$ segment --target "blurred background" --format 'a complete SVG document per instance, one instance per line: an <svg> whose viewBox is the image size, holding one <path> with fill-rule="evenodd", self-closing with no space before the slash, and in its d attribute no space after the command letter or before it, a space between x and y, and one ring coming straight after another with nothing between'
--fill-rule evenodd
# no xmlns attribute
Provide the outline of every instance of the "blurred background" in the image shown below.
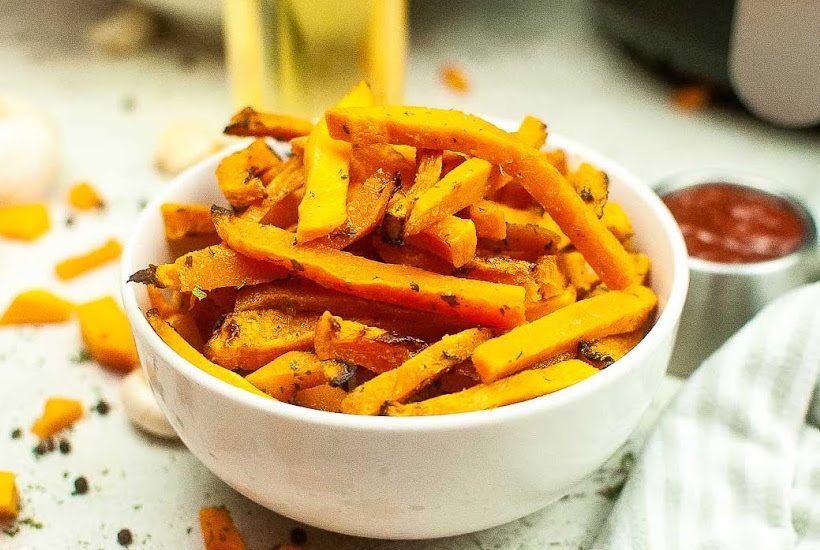
<svg viewBox="0 0 820 550"><path fill-rule="evenodd" d="M620 161L651 184L673 173L703 167L739 169L778 180L785 189L802 195L808 188L820 187L820 134L817 127L799 130L778 127L752 116L725 89L725 62L731 7L719 2L686 3L688 10L673 9L681 2L627 2L579 0L559 1L516 0L500 1L410 0L409 5L409 41L405 99L407 103L452 107L516 121L529 112L546 120L551 130L583 141ZM134 177L149 185L157 180L150 161L162 130L177 120L189 120L217 132L234 110L222 48L221 1L141 0L131 4L106 0L1 1L0 13L0 92L29 100L55 118L64 139L64 179L91 174L133 185ZM117 17L129 6L136 7L129 18ZM701 27L691 16L703 11Z"/></svg>

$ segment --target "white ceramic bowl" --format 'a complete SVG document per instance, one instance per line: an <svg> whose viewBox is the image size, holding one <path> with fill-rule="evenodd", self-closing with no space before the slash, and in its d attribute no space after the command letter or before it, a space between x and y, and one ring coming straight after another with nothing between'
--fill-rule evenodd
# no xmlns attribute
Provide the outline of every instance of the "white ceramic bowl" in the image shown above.
<svg viewBox="0 0 820 550"><path fill-rule="evenodd" d="M123 255L123 299L133 330L142 364L159 403L185 444L212 472L242 494L268 508L303 523L346 534L387 539L431 538L455 535L492 527L528 515L566 494L573 485L599 467L627 439L651 401L667 367L688 285L687 253L676 223L656 195L619 165L576 143L550 134L550 144L566 149L572 161L586 160L607 171L611 182L611 199L620 202L630 216L636 232L635 244L652 259L651 285L659 297L659 315L653 328L638 346L610 368L578 384L551 395L489 411L433 417L403 418L351 416L308 409L261 398L218 381L180 358L154 333L142 314L149 304L143 285L124 283L129 274L148 265L170 260L158 207L166 201L225 204L215 184L214 170L220 158L210 158L179 176L146 208Z"/></svg>

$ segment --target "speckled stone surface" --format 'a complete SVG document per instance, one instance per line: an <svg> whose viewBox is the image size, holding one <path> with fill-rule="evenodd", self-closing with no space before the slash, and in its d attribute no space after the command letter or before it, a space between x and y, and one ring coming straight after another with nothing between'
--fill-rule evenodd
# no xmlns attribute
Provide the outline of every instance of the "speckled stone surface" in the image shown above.
<svg viewBox="0 0 820 550"><path fill-rule="evenodd" d="M583 141L613 157L650 182L685 169L716 167L745 170L782 180L785 189L808 198L820 187L820 134L816 131L795 132L773 128L734 108L714 107L698 113L684 113L670 107L671 86L650 74L592 31L584 2L415 2L407 102L450 106L514 120L531 111L548 121L551 129ZM54 261L102 242L110 236L126 239L141 207L167 180L152 168L152 153L160 131L168 121L189 118L218 130L232 111L218 46L198 47L198 38L169 33L148 51L126 59L110 59L88 50L82 41L85 26L107 7L103 1L4 3L0 27L0 92L23 97L52 114L64 138L63 167L59 188L52 198L52 232L32 245L0 240L0 310L21 290L35 286L50 288L76 302L118 292L115 264L65 284L52 276ZM90 362L78 361L79 333L75 323L50 327L0 328L0 470L16 471L24 505L19 526L0 533L0 548L13 550L118 548L117 533L127 527L135 536L131 548L160 549L202 548L196 512L203 505L228 505L251 550L267 550L287 541L296 524L247 501L215 478L180 445L152 439L135 430L124 417L117 391L118 377ZM610 508L644 433L680 384L670 378L634 438L601 469L552 506L516 522L476 534L442 540L411 542L365 541L307 528L309 549L434 550L588 548ZM55 451L38 458L31 452L37 441L28 431L46 396L63 395L81 399L90 412L67 435L70 453ZM108 206L100 213L71 214L63 197L70 182L86 178L101 190ZM473 92L463 97L450 94L437 81L437 69L442 62L457 62L472 76ZM88 494L72 495L75 479L83 475L89 483ZM112 407L106 416L90 410L102 398ZM21 438L11 437L16 427L23 429Z"/></svg>

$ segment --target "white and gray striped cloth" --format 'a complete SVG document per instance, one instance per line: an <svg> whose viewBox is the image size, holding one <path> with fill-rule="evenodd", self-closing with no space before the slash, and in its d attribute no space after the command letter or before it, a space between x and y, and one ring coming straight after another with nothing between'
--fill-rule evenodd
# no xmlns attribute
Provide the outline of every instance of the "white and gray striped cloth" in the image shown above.
<svg viewBox="0 0 820 550"><path fill-rule="evenodd" d="M813 284L789 293L768 306L716 352L690 378L647 439L623 492L594 546L594 550L697 550L701 549L742 550L820 549L820 284Z"/></svg>

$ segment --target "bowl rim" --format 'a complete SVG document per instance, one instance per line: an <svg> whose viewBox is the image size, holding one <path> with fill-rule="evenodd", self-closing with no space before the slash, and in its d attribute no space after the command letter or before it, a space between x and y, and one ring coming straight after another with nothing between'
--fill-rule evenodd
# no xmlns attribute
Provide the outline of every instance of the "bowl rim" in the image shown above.
<svg viewBox="0 0 820 550"><path fill-rule="evenodd" d="M178 175L144 207L124 248L120 264L122 301L136 338L140 339L176 371L209 391L248 407L274 415L284 420L302 422L332 428L388 432L398 430L407 431L445 431L468 428L478 428L540 415L603 390L607 386L615 384L649 357L654 342L675 331L682 313L688 287L689 275L686 249L682 234L668 209L649 185L642 182L624 167L593 149L570 138L550 132L548 149L553 146L564 148L572 156L577 156L601 168L616 180L621 181L646 204L652 206L672 249L673 275L668 298L662 311L645 337L627 356L594 376L557 392L525 401L488 410L430 416L396 417L352 415L316 410L261 397L226 383L204 372L178 355L151 328L138 304L136 286L128 281L130 274L144 266L135 266L132 258L136 252L139 239L164 202L176 193L179 186L192 179L201 179L206 172L212 172L217 160L247 145L248 140L243 140L201 161ZM503 128L512 128L514 124L487 117L489 121Z"/></svg>

